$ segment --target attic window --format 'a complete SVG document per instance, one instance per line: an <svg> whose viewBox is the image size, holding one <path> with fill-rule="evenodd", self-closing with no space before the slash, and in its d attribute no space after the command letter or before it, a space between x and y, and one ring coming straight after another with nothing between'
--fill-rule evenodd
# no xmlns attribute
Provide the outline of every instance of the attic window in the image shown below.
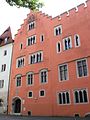
<svg viewBox="0 0 90 120"><path fill-rule="evenodd" d="M8 39L7 36L4 41L4 43L7 43Z"/></svg>
<svg viewBox="0 0 90 120"><path fill-rule="evenodd" d="M28 26L28 29L31 30L35 28L35 21L31 22L30 22Z"/></svg>

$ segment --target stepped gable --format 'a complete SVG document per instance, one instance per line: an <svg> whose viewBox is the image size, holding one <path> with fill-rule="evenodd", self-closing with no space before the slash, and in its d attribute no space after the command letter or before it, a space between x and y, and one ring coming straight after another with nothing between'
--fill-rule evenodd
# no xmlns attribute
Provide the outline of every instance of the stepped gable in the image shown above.
<svg viewBox="0 0 90 120"><path fill-rule="evenodd" d="M9 26L3 33L0 37L0 46L2 46L6 44L8 44L14 42L12 38L11 29Z"/></svg>
<svg viewBox="0 0 90 120"><path fill-rule="evenodd" d="M27 18L25 18L23 23L21 24L19 30L18 28L16 35L15 33L15 38L21 31L22 33L21 29L22 29L24 25L28 24L28 23L38 19L37 16L39 15L44 17L45 19L50 20L52 19L52 16L47 15L49 14L42 13L42 11L37 11L35 12L33 11L31 9L29 14L27 14Z"/></svg>

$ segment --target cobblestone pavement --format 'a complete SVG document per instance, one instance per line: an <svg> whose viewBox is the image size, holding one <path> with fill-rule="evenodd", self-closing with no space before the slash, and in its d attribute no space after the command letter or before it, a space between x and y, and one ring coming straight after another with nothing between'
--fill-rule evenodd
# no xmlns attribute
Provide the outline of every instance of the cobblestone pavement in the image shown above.
<svg viewBox="0 0 90 120"><path fill-rule="evenodd" d="M83 118L79 118L67 117L31 117L27 116L29 117L17 116L12 116L0 115L0 120L90 120L90 117Z"/></svg>

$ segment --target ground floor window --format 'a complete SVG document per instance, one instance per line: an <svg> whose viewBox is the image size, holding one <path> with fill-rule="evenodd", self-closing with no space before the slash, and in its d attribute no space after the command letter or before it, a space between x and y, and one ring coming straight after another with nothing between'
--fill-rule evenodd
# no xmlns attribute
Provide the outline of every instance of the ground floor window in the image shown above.
<svg viewBox="0 0 90 120"><path fill-rule="evenodd" d="M58 93L58 103L61 104L70 104L70 93L67 91L63 92Z"/></svg>
<svg viewBox="0 0 90 120"><path fill-rule="evenodd" d="M74 93L75 103L87 103L88 101L88 94L86 89L83 89L79 90L75 90Z"/></svg>

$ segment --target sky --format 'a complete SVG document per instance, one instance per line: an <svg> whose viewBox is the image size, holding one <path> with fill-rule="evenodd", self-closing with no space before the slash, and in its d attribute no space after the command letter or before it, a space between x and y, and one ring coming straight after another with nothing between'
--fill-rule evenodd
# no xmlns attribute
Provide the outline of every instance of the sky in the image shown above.
<svg viewBox="0 0 90 120"><path fill-rule="evenodd" d="M27 15L30 11L29 9L25 8L18 8L13 6L13 7L8 5L5 1L6 0L0 0L0 35L10 26L11 28L13 39L15 34L16 34L18 29L19 29L21 24L22 24L24 20L27 16ZM40 0L44 2L44 7L39 10L42 11L42 12L47 14L53 17L54 17L61 14L62 13L69 10L70 9L75 7L82 3L83 3L87 0Z"/></svg>

